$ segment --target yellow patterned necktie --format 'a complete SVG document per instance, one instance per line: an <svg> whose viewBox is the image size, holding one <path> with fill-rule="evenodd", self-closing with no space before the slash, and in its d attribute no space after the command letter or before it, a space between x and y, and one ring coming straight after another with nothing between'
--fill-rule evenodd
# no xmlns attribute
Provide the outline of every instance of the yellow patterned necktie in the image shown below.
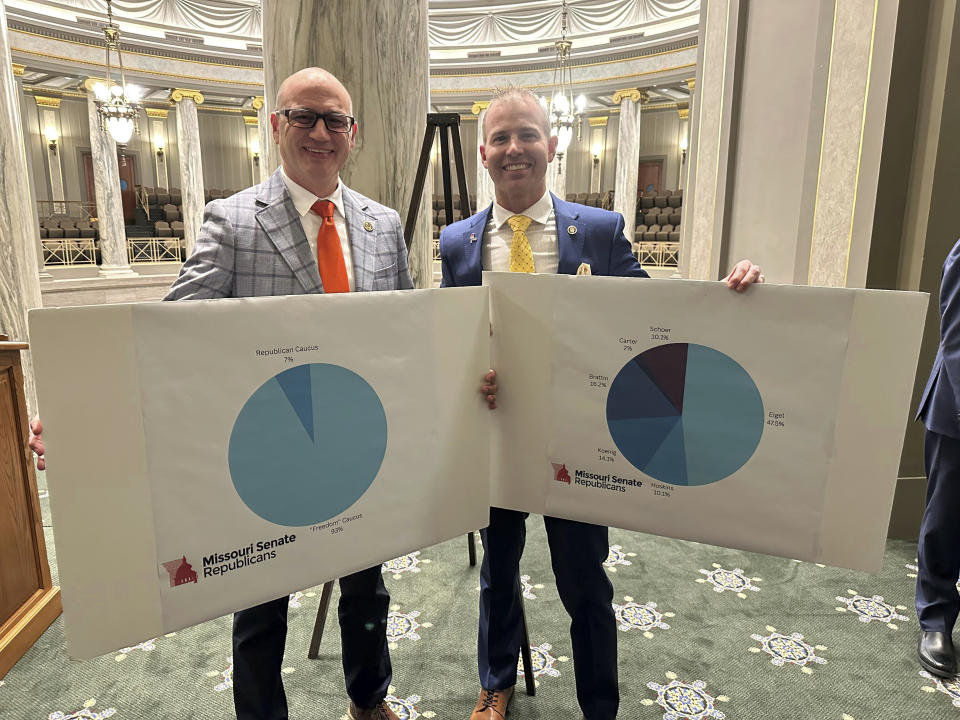
<svg viewBox="0 0 960 720"><path fill-rule="evenodd" d="M513 215L507 221L514 233L511 246L510 261L510 272L535 273L535 268L532 250L525 231L533 221L530 217L523 215Z"/></svg>

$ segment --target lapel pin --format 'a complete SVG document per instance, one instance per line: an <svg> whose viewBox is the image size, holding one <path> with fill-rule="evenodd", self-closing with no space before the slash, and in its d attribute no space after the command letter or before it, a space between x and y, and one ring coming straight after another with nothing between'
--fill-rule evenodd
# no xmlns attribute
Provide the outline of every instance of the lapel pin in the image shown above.
<svg viewBox="0 0 960 720"><path fill-rule="evenodd" d="M477 240L476 234L474 233L470 233L469 238L469 242L474 244Z"/></svg>
<svg viewBox="0 0 960 720"><path fill-rule="evenodd" d="M574 225L569 225L567 229L568 234L572 235L576 235L578 231L577 227Z"/></svg>
<svg viewBox="0 0 960 720"><path fill-rule="evenodd" d="M364 230L371 232L375 229L374 228L373 224L369 221L364 221L363 226Z"/></svg>

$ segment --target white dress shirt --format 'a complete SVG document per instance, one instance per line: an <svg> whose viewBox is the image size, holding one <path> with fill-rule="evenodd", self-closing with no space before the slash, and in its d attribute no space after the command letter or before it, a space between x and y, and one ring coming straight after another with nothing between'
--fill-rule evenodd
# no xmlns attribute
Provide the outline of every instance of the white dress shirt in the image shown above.
<svg viewBox="0 0 960 720"><path fill-rule="evenodd" d="M545 191L542 197L530 207L520 213L513 213L495 202L484 233L482 247L482 266L483 270L502 271L510 271L510 252L514 232L506 221L515 214L525 215L533 219L526 231L533 255L535 271L539 273L556 273L559 265L559 251L555 215L552 199L549 191Z"/></svg>
<svg viewBox="0 0 960 720"><path fill-rule="evenodd" d="M341 244L350 291L354 291L354 277L350 242L347 231L343 201L342 184L339 178L335 190L329 195L325 197L318 197L289 178L281 167L282 176L292 200L300 216L302 226L315 260L317 256L317 236L322 223L322 217L316 213L310 211L312 206L317 200L329 200L335 205L334 221Z"/></svg>

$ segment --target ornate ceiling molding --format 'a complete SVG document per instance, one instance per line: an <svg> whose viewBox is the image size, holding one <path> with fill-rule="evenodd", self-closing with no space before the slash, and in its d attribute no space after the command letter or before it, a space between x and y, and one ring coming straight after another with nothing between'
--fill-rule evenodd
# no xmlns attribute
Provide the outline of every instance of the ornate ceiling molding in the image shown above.
<svg viewBox="0 0 960 720"><path fill-rule="evenodd" d="M510 4L501 9L497 5L471 2L451 3L435 1L429 3L428 38L431 48L439 49L552 41L560 35L560 3L555 0L529 0L523 3ZM259 44L262 36L262 17L261 0L113 0L113 14L118 22L135 23L176 33L208 34L231 37ZM700 0L580 0L568 6L569 37L603 33L623 34L639 31L641 26L699 12ZM103 0L37 0L18 3L22 7L49 6L75 15L89 25L106 19Z"/></svg>
<svg viewBox="0 0 960 720"><path fill-rule="evenodd" d="M35 95L34 99L38 107L60 108L61 98L57 97L56 98L52 97Z"/></svg>
<svg viewBox="0 0 960 720"><path fill-rule="evenodd" d="M162 27L175 31L211 32L217 34L234 35L259 42L261 35L261 1L256 0L113 0L113 15L117 21L127 21ZM82 16L106 19L105 4L102 0L46 0L42 4L77 12Z"/></svg>
<svg viewBox="0 0 960 720"><path fill-rule="evenodd" d="M472 7L442 9L439 3L432 3L428 24L428 37L430 48L452 48L552 41L560 35L561 3L555 2L527 2L521 7L514 5L499 13L495 7L479 4ZM701 0L585 0L568 5L568 21L569 37L607 32L621 34L639 30L644 25L699 11Z"/></svg>

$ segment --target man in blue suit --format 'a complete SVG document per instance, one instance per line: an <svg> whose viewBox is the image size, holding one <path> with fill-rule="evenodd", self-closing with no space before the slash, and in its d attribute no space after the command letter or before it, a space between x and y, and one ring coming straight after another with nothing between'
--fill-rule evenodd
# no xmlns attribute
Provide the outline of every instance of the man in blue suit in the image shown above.
<svg viewBox="0 0 960 720"><path fill-rule="evenodd" d="M585 264L593 275L648 277L631 252L631 244L624 235L624 218L618 213L566 202L547 192L545 175L556 149L557 137L551 137L548 118L535 95L527 90L513 88L499 93L489 106L484 119L481 158L493 181L497 202L472 217L448 226L440 237L443 287L481 284L481 270L574 274ZM602 565L608 554L608 528L549 516L544 518L559 595L572 621L571 634L578 701L586 720L613 720L619 705L615 621L612 608L613 588ZM519 563L525 540L525 513L492 507L489 527L481 531L485 553L482 560L478 658L481 693L470 720L502 720L514 692L522 633ZM730 287L741 291L762 278L759 267L742 260L726 280ZM482 389L491 408L496 407L496 374L491 370Z"/></svg>
<svg viewBox="0 0 960 720"><path fill-rule="evenodd" d="M944 262L940 294L940 341L933 368L921 400L917 417L923 420L927 431L925 439L925 463L928 479L926 508L922 522L918 547L918 573L916 593L916 607L921 630L918 652L920 663L929 672L942 678L957 675L957 661L952 639L952 631L960 610L960 598L956 586L960 572L960 437L960 240Z"/></svg>

